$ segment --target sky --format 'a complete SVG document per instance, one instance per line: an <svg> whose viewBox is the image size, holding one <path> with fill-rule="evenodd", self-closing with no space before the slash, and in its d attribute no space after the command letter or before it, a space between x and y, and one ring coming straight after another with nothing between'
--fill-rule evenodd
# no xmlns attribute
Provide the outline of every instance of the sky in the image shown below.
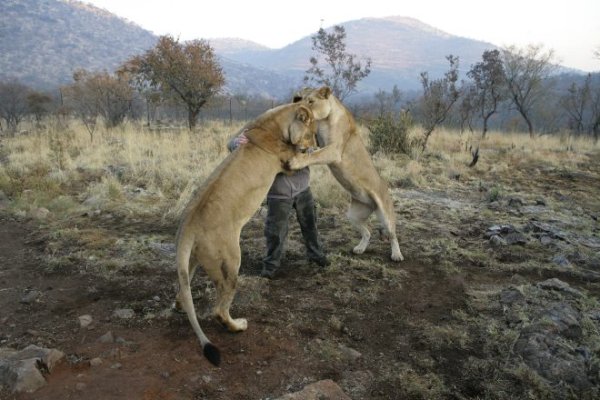
<svg viewBox="0 0 600 400"><path fill-rule="evenodd" d="M541 44L547 49L554 49L558 62L565 66L586 71L600 71L600 59L593 54L595 50L600 51L600 0L498 0L492 1L478 0L347 0L343 1L311 0L288 1L282 0L110 0L83 0L129 20L158 35L170 34L183 40L222 38L239 38L249 40L271 48L281 48L304 37L314 34L321 26L325 28L348 21L369 17L401 16L414 18L450 34L488 42L500 46L515 45L523 48L529 44Z"/></svg>

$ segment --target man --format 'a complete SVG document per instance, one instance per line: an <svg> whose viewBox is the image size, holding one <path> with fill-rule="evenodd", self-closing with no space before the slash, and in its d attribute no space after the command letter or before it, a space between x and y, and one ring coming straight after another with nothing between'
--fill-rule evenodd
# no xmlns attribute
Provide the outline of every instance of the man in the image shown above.
<svg viewBox="0 0 600 400"><path fill-rule="evenodd" d="M263 260L263 265L261 276L272 279L276 274L281 265L281 260L285 253L285 244L289 229L289 214L293 208L296 212L296 216L300 226L307 252L307 258L321 267L327 267L330 263L325 254L318 234L316 222L316 210L314 200L310 188L310 171L308 167L290 174L280 173L276 177L267 195L267 205L268 209L264 232L267 246L267 253ZM229 151L233 151L238 147L248 142L244 132L229 141L228 146Z"/></svg>

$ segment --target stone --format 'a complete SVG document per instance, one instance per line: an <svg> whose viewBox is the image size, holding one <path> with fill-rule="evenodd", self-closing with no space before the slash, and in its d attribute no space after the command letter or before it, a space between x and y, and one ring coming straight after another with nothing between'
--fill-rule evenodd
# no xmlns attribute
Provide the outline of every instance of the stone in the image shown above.
<svg viewBox="0 0 600 400"><path fill-rule="evenodd" d="M117 309L113 312L112 316L117 318L124 319L130 319L134 317L135 313L133 309L129 309L127 308L125 309Z"/></svg>
<svg viewBox="0 0 600 400"><path fill-rule="evenodd" d="M42 294L40 291L36 290L31 290L25 294L20 300L20 303L25 304L30 304L36 301Z"/></svg>
<svg viewBox="0 0 600 400"><path fill-rule="evenodd" d="M50 213L51 212L47 209L42 207L38 208L33 208L29 211L28 216L32 218L37 219L43 220L47 218Z"/></svg>
<svg viewBox="0 0 600 400"><path fill-rule="evenodd" d="M112 331L108 331L108 332L101 336L98 340L99 342L104 343L114 343L114 337L112 333Z"/></svg>
<svg viewBox="0 0 600 400"><path fill-rule="evenodd" d="M506 246L507 244L506 240L505 240L499 235L494 235L490 237L489 241L492 246L497 247Z"/></svg>
<svg viewBox="0 0 600 400"><path fill-rule="evenodd" d="M78 317L79 323L81 328L85 328L89 326L93 321L93 319L91 315L83 315Z"/></svg>
<svg viewBox="0 0 600 400"><path fill-rule="evenodd" d="M19 392L26 392L31 393L44 386L46 381L42 372L46 373L50 373L54 368L64 357L64 353L55 349L42 348L34 345L31 345L19 351L12 349L0 348L0 387L5 387L14 393Z"/></svg>
<svg viewBox="0 0 600 400"><path fill-rule="evenodd" d="M275 400L352 400L349 396L343 392L341 388L336 383L329 379L310 384L304 387L301 391L284 395Z"/></svg>
<svg viewBox="0 0 600 400"><path fill-rule="evenodd" d="M103 362L101 358L97 357L92 359L91 358L90 363L89 361L91 367L97 367L101 365L102 365Z"/></svg>
<svg viewBox="0 0 600 400"><path fill-rule="evenodd" d="M570 267L571 265L570 261L568 260L566 256L562 254L558 254L552 258L552 262L556 265L560 267Z"/></svg>
<svg viewBox="0 0 600 400"><path fill-rule="evenodd" d="M346 346L342 344L339 344L338 347L343 357L349 361L354 361L362 357L362 354L358 351L352 348Z"/></svg>

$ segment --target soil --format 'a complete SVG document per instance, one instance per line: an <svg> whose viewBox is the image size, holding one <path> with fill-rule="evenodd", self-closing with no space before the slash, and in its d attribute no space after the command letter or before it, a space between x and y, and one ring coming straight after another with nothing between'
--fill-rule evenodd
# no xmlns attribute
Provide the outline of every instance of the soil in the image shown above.
<svg viewBox="0 0 600 400"><path fill-rule="evenodd" d="M66 359L46 377L48 384L31 395L0 392L0 399L22 400L37 399L273 399L325 378L335 380L352 399L489 398L543 398L554 384L532 374L513 351L515 337L537 311L524 309L532 315L505 315L498 294L512 285L521 290L549 278L559 278L590 297L575 304L586 316L585 345L594 351L599 325L595 309L600 288L600 266L597 253L600 177L597 158L590 157L578 175L525 163L509 179L482 172L471 181L457 183L443 192L408 190L395 191L399 204L399 239L406 260L399 264L388 261L389 244L375 238L365 254L358 256L350 252L356 236L338 210L320 216L320 230L333 264L326 271L305 261L298 226L292 223L285 269L275 280L258 277L263 250L263 217L258 213L242 231L242 264L239 288L232 310L233 317L248 317L249 329L233 335L208 316L200 320L206 334L221 351L222 365L214 368L201 354L199 344L186 317L170 310L177 286L171 247L177 226L154 219L141 220L106 212L74 218L68 224L78 228L77 239L57 241L58 234L51 224L0 213L0 346L20 349L30 344L63 350ZM514 223L528 243L494 248L484 236L488 226ZM214 300L214 289L200 272L194 283L195 308L202 317ZM545 221L557 231L549 246L524 228L531 221ZM502 181L506 189L499 201L490 201L482 183ZM98 259L120 258L113 270L93 268ZM114 317L115 309L132 308L136 314L131 320ZM553 264L554 255L568 256L571 265L564 268ZM157 251L145 242L164 237L164 249ZM91 314L94 323L81 329L78 316ZM24 295L36 289L40 295L30 303L22 302ZM67 261L59 268L47 265L50 257ZM134 253L119 253L123 243L130 243ZM525 205L515 210L512 195L520 197ZM99 340L110 331L115 340ZM598 365L596 356L591 354L590 365ZM90 360L98 358L102 364L92 366Z"/></svg>
<svg viewBox="0 0 600 400"><path fill-rule="evenodd" d="M138 304L136 312L142 312L140 304L152 302L155 309L168 309L173 296L171 281L175 280L174 271L152 272L152 276L143 274L115 281L88 274L68 274L46 273L40 266L44 248L32 226L3 215L0 220L0 308L2 312L3 346L21 348L31 343L59 349L66 354L66 360L47 376L48 385L32 394L13 395L1 393L7 399L194 399L249 399L272 398L296 390L313 381L330 378L339 381L349 372L375 369L372 364L383 363L387 357L409 358L410 347L420 339L412 336L405 322L414 315L435 322L446 319L450 311L464 305L463 281L444 282L434 279L435 272L426 266L409 261L401 265L407 273L401 290L387 288L370 307L349 305L322 290L322 280L314 276L318 268L291 256L287 260L298 265L270 282L254 276L258 273L258 259L241 273L268 284L268 307L257 312L240 304L240 294L233 309L234 315L241 314L249 318L250 326L246 333L232 334L210 318L202 321L204 331L221 350L223 361L219 368L213 367L202 357L198 342L185 316L176 314L163 319L121 321L112 317L113 310L124 304ZM363 355L354 362L331 360L325 362L311 350L313 341L323 341L329 337L358 351ZM372 386L366 398L394 398L394 388ZM32 289L42 293L32 304L23 304L20 299ZM92 315L94 320L89 329L79 327L78 315ZM393 349L390 345L396 340L398 331L406 331L407 341ZM98 338L110 331L117 340L113 343L102 343ZM344 322L343 327L329 327L329 323L336 314ZM92 367L88 361L96 356L102 359L102 365ZM369 387L377 380L370 377L365 384ZM384 246L371 252L387 252Z"/></svg>

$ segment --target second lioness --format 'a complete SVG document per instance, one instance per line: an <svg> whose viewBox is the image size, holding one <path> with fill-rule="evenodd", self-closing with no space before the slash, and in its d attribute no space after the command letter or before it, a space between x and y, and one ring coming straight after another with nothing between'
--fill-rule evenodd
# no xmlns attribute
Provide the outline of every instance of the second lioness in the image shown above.
<svg viewBox="0 0 600 400"><path fill-rule="evenodd" d="M290 169L300 169L313 164L327 164L337 180L350 194L352 198L350 207L347 215L350 221L361 234L361 240L352 250L359 255L364 252L368 245L371 237L367 224L369 216L375 211L385 235L391 240L391 259L395 261L403 260L396 235L396 220L393 203L387 183L380 177L359 134L352 114L331 92L330 88L323 87L318 89L306 89L298 93L294 98L294 102L301 102L311 108L318 123L318 136L320 149L310 154L299 154L290 160L289 165Z"/></svg>
<svg viewBox="0 0 600 400"><path fill-rule="evenodd" d="M261 204L277 174L284 171L283 165L297 152L316 145L315 139L316 125L311 110L300 104L287 104L268 111L246 126L245 136L249 139L248 143L231 154L221 163L194 195L185 210L178 230L176 259L179 282L179 292L176 298L177 305L185 311L192 326L202 345L204 355L215 365L219 365L220 357L218 349L210 342L199 325L192 299L191 282L197 264L201 265L216 286L217 296L214 314L231 331L244 331L247 327L247 321L241 318L233 319L229 311L234 296L241 259L239 241L242 228Z"/></svg>

